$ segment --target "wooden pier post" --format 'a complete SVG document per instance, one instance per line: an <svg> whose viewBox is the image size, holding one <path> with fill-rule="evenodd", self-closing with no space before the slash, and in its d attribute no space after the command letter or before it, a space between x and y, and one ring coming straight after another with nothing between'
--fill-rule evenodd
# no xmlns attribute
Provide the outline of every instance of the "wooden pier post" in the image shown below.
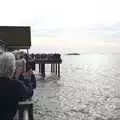
<svg viewBox="0 0 120 120"><path fill-rule="evenodd" d="M57 74L57 70L58 72L57 67L57 63L56 66L56 76Z"/></svg>
<svg viewBox="0 0 120 120"><path fill-rule="evenodd" d="M41 64L39 62L39 72L41 72Z"/></svg>
<svg viewBox="0 0 120 120"><path fill-rule="evenodd" d="M55 72L55 65L53 63L53 72Z"/></svg>
<svg viewBox="0 0 120 120"><path fill-rule="evenodd" d="M41 74L44 78L45 76L45 64L43 62L41 65Z"/></svg>
<svg viewBox="0 0 120 120"><path fill-rule="evenodd" d="M60 77L60 64L58 62L58 77Z"/></svg>
<svg viewBox="0 0 120 120"><path fill-rule="evenodd" d="M51 72L53 72L53 64L51 64Z"/></svg>

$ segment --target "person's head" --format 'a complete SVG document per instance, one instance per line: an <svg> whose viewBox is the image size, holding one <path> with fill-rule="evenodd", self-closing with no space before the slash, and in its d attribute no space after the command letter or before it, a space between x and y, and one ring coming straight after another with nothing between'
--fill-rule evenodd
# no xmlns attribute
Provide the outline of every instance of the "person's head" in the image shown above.
<svg viewBox="0 0 120 120"><path fill-rule="evenodd" d="M12 52L14 55L15 56L16 60L20 59L19 51L17 50L16 50Z"/></svg>
<svg viewBox="0 0 120 120"><path fill-rule="evenodd" d="M20 56L20 60L21 59L25 57L25 53L22 51L19 52Z"/></svg>
<svg viewBox="0 0 120 120"><path fill-rule="evenodd" d="M12 77L14 72L15 72L16 64L16 62L14 54L13 54L9 52L4 52L6 53L0 54L0 77L8 77L8 78Z"/></svg>

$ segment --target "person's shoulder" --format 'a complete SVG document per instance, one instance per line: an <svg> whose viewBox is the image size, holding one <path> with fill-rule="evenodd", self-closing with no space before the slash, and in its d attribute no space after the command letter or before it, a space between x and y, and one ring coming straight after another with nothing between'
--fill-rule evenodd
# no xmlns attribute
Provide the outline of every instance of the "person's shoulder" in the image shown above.
<svg viewBox="0 0 120 120"><path fill-rule="evenodd" d="M14 82L15 84L14 85L16 89L20 92L23 91L26 92L28 88L27 87L24 83L24 81L19 80L15 80ZM23 93L24 92L22 92L22 93Z"/></svg>
<svg viewBox="0 0 120 120"><path fill-rule="evenodd" d="M16 89L17 90L23 86L25 86L22 84L25 84L21 81L13 79L6 78L1 80L1 85L5 86L12 89Z"/></svg>
<svg viewBox="0 0 120 120"><path fill-rule="evenodd" d="M11 81L14 85L18 87L23 86L24 82L23 84L23 81L17 80L11 80Z"/></svg>

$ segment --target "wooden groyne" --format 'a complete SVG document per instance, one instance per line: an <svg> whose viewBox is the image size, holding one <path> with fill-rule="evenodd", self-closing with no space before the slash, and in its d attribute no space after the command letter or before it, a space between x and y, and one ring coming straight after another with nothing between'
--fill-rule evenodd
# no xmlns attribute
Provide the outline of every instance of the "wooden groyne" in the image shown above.
<svg viewBox="0 0 120 120"><path fill-rule="evenodd" d="M34 70L35 68L35 64L39 64L39 71L43 77L44 79L45 75L45 66L46 64L50 64L51 66L51 72L54 73L59 77L60 77L60 65L62 62L61 55L59 54L31 54L30 57L31 57L29 61L29 65L30 63L33 67Z"/></svg>

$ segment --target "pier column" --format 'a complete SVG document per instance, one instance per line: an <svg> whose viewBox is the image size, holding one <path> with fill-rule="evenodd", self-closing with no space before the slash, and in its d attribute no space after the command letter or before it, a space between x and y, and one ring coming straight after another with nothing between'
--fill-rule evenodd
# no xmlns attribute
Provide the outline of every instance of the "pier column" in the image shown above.
<svg viewBox="0 0 120 120"><path fill-rule="evenodd" d="M41 72L41 64L39 62L39 72Z"/></svg>
<svg viewBox="0 0 120 120"><path fill-rule="evenodd" d="M44 78L45 76L45 64L43 62L41 65L41 73Z"/></svg>
<svg viewBox="0 0 120 120"><path fill-rule="evenodd" d="M58 72L57 67L57 63L56 66L56 76L57 74L57 70Z"/></svg>
<svg viewBox="0 0 120 120"><path fill-rule="evenodd" d="M53 72L53 64L51 64L51 72Z"/></svg>
<svg viewBox="0 0 120 120"><path fill-rule="evenodd" d="M60 64L58 64L58 77L60 77Z"/></svg>
<svg viewBox="0 0 120 120"><path fill-rule="evenodd" d="M55 72L55 65L53 63L53 72Z"/></svg>

